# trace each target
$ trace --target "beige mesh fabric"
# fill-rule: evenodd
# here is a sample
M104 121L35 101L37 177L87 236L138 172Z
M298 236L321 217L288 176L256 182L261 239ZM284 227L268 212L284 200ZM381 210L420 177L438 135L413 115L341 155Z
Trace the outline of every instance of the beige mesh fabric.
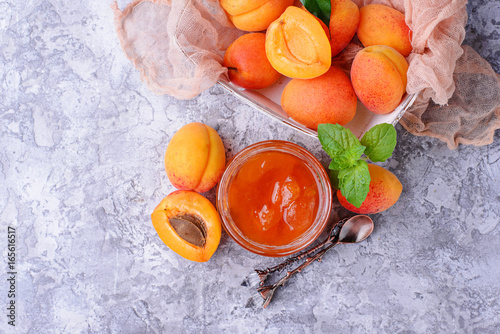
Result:
M412 31L413 51L407 59L409 63L407 92L420 94L417 100L400 122L411 134L435 137L447 143L449 148L456 148L459 143L480 145L492 143L495 130L500 128L500 76L493 71L490 65L469 47L460 47L464 37L467 18L466 0L353 0L359 7L372 3L385 4L405 13L406 21ZM224 51L232 41L244 33L234 28L219 5L218 0L134 0L122 12L115 3L112 7L115 13L115 24L123 50L133 63L150 89L157 94L168 94L180 99L191 99L215 84L220 76L227 71L221 65ZM356 38L347 48L333 62L348 71L353 58L361 46Z
M151 0L147 1L135 0L126 7L123 12L119 10L116 2L112 5L115 15L115 24L122 47L128 57L139 71L142 79L154 93L171 95L181 99L191 99L215 84L221 74L228 71L221 66L224 50L242 33L233 27L220 7L218 0L197 0L193 1L181 0Z
M493 142L495 130L500 128L500 75L494 72L490 64L481 57L471 48L463 45L463 55L458 59L453 77L456 86L453 94L446 105L438 105L421 93L410 110L406 112L400 122L410 133L420 136L424 135L438 138L446 143L450 149L456 149L460 143L479 146L489 144Z

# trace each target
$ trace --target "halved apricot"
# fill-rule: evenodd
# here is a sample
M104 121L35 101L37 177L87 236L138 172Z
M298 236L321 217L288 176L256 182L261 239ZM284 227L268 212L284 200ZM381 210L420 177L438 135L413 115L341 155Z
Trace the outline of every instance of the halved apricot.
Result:
M154 210L151 216L152 222L154 227L162 241L172 250L183 257L189 260L199 262L205 262L209 260L216 250L219 244L221 236L221 223L219 214L211 202L201 195L193 191L179 190L167 195Z
M280 17L269 25L266 34L266 54L272 66L280 73L288 77L306 79L317 77L326 72L331 67L331 50L329 38L322 26L312 14L298 7L289 6Z
M220 5L226 12L230 20L239 30L254 32L266 30L271 22L277 19L283 12L286 8L294 3L294 0L254 0L250 1L246 0L220 0Z

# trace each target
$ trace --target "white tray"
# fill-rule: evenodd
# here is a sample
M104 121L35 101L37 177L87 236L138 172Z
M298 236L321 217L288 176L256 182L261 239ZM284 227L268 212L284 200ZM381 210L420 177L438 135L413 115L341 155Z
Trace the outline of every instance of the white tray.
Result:
M281 107L280 103L282 92L285 86L291 79L284 76L273 85L264 89L258 90L252 90L244 89L230 82L227 77L222 76L217 83L220 85L245 103L253 107L267 115L305 134L316 137L318 132L308 128L288 117ZM396 125L408 108L412 105L418 94L406 94L403 98L401 103L393 112L383 115L379 115L369 111L359 100L355 117L345 126L353 132L356 137L361 138L372 126L382 123L387 123Z

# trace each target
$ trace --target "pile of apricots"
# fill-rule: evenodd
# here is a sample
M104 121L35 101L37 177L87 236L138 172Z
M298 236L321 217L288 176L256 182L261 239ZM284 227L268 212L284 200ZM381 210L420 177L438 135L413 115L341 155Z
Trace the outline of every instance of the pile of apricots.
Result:
M225 149L222 140L217 132L211 126L196 122L185 125L176 132L168 143L164 160L167 177L173 186L178 189L165 197L156 207L151 215L152 223L160 238L170 249L189 260L199 262L205 262L210 259L218 247L221 236L221 218L214 205L202 194L212 189L219 182L226 167ZM397 202L402 190L402 186L396 176L387 170L376 165L369 164L369 170L371 178L368 195L359 209L355 207L346 201L338 190L337 196L341 205L354 212L368 214L381 212L389 208Z
M235 27L247 33L236 40L226 50L222 65L228 68L228 75L231 82L246 89L261 89L273 85L282 75L292 78L285 87L281 97L281 107L293 119L307 127L316 130L318 125L324 123L337 123L343 126L353 119L356 112L358 99L369 110L378 114L389 114L399 105L406 90L408 64L405 58L411 53L411 32L405 21L404 14L388 6L377 4L366 5L360 8L350 0L331 0L331 14L328 26L302 6L295 6L293 0L220 0L220 4ZM332 65L332 59L345 49L356 34L363 47L354 58L350 71L350 77L342 70Z

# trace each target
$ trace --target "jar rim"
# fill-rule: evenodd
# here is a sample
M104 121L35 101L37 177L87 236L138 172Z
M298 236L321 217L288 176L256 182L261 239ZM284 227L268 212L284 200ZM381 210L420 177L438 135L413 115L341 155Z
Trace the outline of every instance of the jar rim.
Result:
M310 152L301 146L292 142L280 140L268 140L252 144L243 149L234 156L229 162L218 184L216 204L220 215L223 227L228 235L242 247L256 254L273 257L286 256L297 252L307 247L317 239L326 226L329 220L332 207L332 191L328 174L318 159ZM300 159L309 170L315 179L319 195L318 207L315 219L309 228L299 237L288 244L279 246L262 244L254 241L244 235L236 225L230 214L228 200L228 192L229 186L239 170L249 159L261 153L270 152L274 151L291 154Z

